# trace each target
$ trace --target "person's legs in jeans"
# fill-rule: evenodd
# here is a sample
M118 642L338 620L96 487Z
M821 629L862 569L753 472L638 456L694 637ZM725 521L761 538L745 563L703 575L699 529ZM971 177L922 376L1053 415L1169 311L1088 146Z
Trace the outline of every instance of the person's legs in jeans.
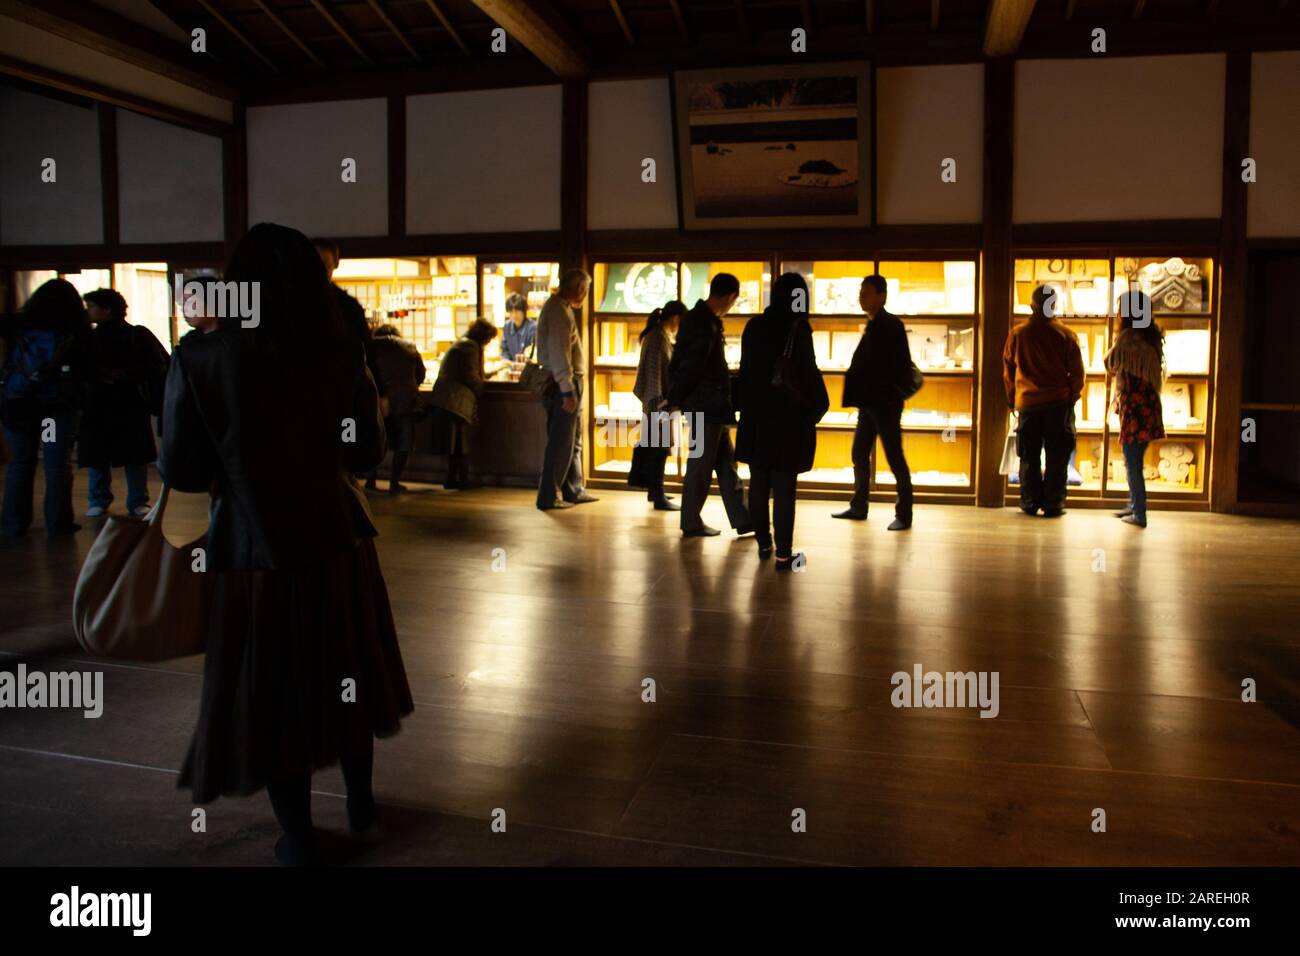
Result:
M34 478L37 465L37 448L39 440L39 429L33 424L4 426L5 438L12 457L6 467L2 517L0 521L0 529L7 535L24 535L32 523Z
M769 496L772 486L773 473L765 466L752 465L750 472L750 484L748 508L758 546L762 549L770 549L773 545L769 515Z
M582 379L574 378L574 395L577 402L577 407L572 417L574 422L572 444L564 476L558 483L562 497L567 501L574 501L585 492L585 484L582 461L583 447L582 422Z
M559 390L553 387L543 399L547 420L547 439L539 483L537 506L541 508L550 508L560 497L560 490L571 467L577 415L564 411Z
M413 446L414 430L414 417L409 414L399 414L390 417L389 439L394 450L390 474L390 491L399 490L401 475L409 458L410 450Z
M1043 443L1046 454L1046 463L1042 501L1044 513L1054 513L1062 511L1066 504L1069 458L1075 447L1074 414L1072 404L1064 403L1045 410L1043 432Z
M138 508L147 506L149 502L148 479L148 466L144 464L132 464L124 466L124 470L128 489L126 504L128 512L133 512Z
M872 477L872 462L877 436L877 425L873 415L867 408L860 408L852 443L851 456L854 472L854 493L848 509L855 514L867 515L869 506L869 496Z
M1041 409L1031 408L1019 411L1016 435L1017 453L1019 457L1020 503L1021 509L1034 514L1043 505L1043 481L1041 457L1043 441Z
M87 468L88 480L88 503L90 507L98 507L107 510L114 499L112 488L112 470L108 467L98 467L92 466Z
M778 558L788 558L792 555L797 475L792 472L773 470L770 475L773 504L773 522L775 534L776 554ZM751 483L751 504L753 499L752 482Z
M41 448L46 486L44 500L44 514L47 533L52 534L68 533L76 530L72 501L71 447L73 442L72 425L72 414L65 412L47 414L45 418L48 423L40 425Z
M701 512L708 495L720 438L724 427L703 423L702 416L690 415L688 419L692 431L686 471L683 483L682 506L680 527L683 532L696 531L703 527Z
M1149 443L1142 442L1122 446L1127 478L1131 513L1140 523L1145 524L1147 519L1146 508L1145 480L1143 472L1144 456Z
M714 470L717 476L721 495L731 527L737 530L748 530L752 524L751 518L745 502L745 491L743 483L740 478L734 456L734 450L728 429L724 426L718 426L720 434L715 447Z
M896 482L897 496L895 512L896 518L907 524L911 524L913 508L913 491L909 467L906 460L902 440L901 422L902 404L879 409L873 412L886 458Z

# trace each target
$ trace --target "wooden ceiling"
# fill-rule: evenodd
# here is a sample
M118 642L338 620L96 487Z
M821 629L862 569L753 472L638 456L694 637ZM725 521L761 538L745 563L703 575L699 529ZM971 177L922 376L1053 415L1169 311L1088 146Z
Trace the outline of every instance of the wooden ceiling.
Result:
M1214 49L1300 47L1300 0L862 0L151 0L153 6L188 34L195 26L207 30L209 68L245 94L331 86L342 93L349 82L373 90L377 81L422 76L464 81L450 85L483 86L564 76L632 75L682 67L791 60L790 31L799 26L808 32L808 58L868 56L883 64L980 59L998 32L1011 35L1000 42L1026 56L1087 56L1092 27L1106 28L1110 52L1175 52ZM58 15L60 0L4 2L3 8L27 8L29 19ZM505 52L492 52L493 31L500 25L508 32Z

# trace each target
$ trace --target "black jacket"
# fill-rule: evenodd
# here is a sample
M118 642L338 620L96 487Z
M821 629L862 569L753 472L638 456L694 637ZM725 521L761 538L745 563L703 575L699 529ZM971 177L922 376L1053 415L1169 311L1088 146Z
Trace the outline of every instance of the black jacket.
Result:
M382 460L386 446L377 393L360 344L352 340L319 342L310 356L274 356L258 350L256 337L237 327L183 339L174 351L166 385L159 469L169 486L188 493L213 490L215 504L208 535L208 563L211 570L304 569L318 564L328 555L354 546L359 538L376 534L361 496L349 474L368 471ZM354 422L350 441L345 440L347 418Z
M737 433L736 458L757 467L799 473L812 469L816 450L816 426L829 408L829 400L822 374L816 363L811 327L805 318L788 311L775 311L770 307L765 313L750 320L744 329L739 384L740 419ZM800 393L812 406L808 409L791 397L784 387L773 386L772 379L793 326L792 354Z
M904 393L911 389L912 373L912 361L903 323L891 313L883 309L868 322L844 379L842 403L844 407L879 407L902 404Z
M420 353L414 344L397 336L379 335L372 338L366 346L368 362L380 394L390 400L390 415L409 414L414 410L419 385L425 381L427 371Z
M161 383L168 369L168 354L149 329L119 319L100 322L91 333L91 363L78 442L78 464L82 467L113 467L151 463L156 457L149 396Z
M367 321L364 308L357 299L345 290L336 285L331 284L330 289L336 305L341 315L347 333L362 342L369 342L372 337L372 332Z
M669 368L670 387L667 398L670 405L688 412L701 412L708 424L729 424L735 420L731 397L731 379L725 356L724 325L722 319L714 315L704 300L700 300L681 320Z

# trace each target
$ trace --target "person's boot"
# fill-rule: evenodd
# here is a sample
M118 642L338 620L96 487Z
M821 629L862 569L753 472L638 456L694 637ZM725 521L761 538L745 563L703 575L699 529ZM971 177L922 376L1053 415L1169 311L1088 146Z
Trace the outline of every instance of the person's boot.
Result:
M409 452L400 451L394 452L390 478L389 493L393 494L406 491L406 487L400 484L400 477L409 456Z

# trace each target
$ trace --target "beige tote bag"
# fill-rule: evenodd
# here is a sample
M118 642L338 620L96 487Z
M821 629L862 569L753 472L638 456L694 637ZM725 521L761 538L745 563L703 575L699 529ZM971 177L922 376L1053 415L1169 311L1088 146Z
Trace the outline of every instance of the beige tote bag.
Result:
M146 516L112 515L91 546L79 576L73 600L73 626L78 641L85 651L101 657L139 661L158 661L204 652L213 581L206 569L206 534L179 549L165 540L161 526L169 491L164 485L156 504Z

